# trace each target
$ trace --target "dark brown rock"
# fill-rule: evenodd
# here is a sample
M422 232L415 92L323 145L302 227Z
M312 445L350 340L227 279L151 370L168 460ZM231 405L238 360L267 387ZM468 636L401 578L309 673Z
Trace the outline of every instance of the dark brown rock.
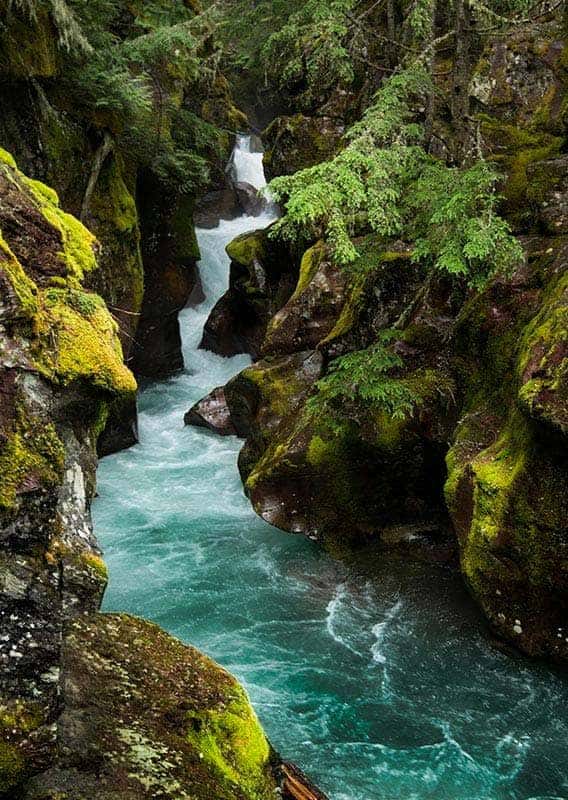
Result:
M256 358L260 353L269 319L290 297L297 279L298 261L284 245L269 238L267 231L261 230L238 236L226 249L231 259L229 291L217 302L205 326L201 347L226 356L247 352Z
M208 395L197 403L188 411L184 417L184 421L185 425L191 425L199 427L204 427L220 435L235 435L236 431L231 419L231 414L226 402L224 388L220 387L215 389Z
M244 214L251 216L259 216L267 209L268 205L266 198L262 196L256 188L250 184L245 182L237 182L234 186L240 208Z

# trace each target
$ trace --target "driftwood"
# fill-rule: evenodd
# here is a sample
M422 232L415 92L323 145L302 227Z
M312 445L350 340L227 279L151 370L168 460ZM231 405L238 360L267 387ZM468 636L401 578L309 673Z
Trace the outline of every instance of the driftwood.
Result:
M283 762L280 768L282 781L281 786L283 800L328 800L327 796L316 787L310 780L297 766L290 762Z

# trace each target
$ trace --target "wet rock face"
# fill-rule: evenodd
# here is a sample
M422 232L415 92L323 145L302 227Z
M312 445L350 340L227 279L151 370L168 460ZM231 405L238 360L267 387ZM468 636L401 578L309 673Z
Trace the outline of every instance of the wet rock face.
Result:
M566 399L568 391L568 354L565 343L568 321L567 242L564 236L556 239L532 239L527 242L529 265L511 284L492 287L470 304L457 331L457 345L479 360L470 370L471 375L486 373L485 396L467 404L448 455L447 500L459 540L463 573L496 632L528 653L564 661L568 658L565 628L568 605L568 532L566 527L568 476L566 465Z
M264 230L244 234L233 241L227 251L231 259L229 290L216 304L205 326L201 347L226 356L247 352L256 357L260 354L268 322L271 317L286 301L292 293L295 284L297 272L296 260L286 248L272 241Z
M175 373L183 368L178 314L185 306L197 281L196 263L199 257L199 251L193 228L187 221L192 219L193 203L191 198L166 195L162 188L149 174L140 180L138 191L138 203L143 231L141 245L145 278L144 299L133 352L132 366L135 374L143 378L163 378Z
M337 269L320 243L303 254L294 291L269 320L258 351L261 359L224 387L233 426L245 440L239 463L246 491L257 513L275 526L321 540L332 548L378 539L384 545L458 554L465 579L496 633L527 653L566 662L568 594L567 467L568 385L567 186L565 147L565 47L553 25L546 23L489 44L473 74L473 108L479 115L480 147L504 169L504 211L525 248L526 263L511 276L494 279L483 292L473 292L434 275L429 277L412 264L410 244L369 238L357 242L360 258L348 271ZM392 348L402 362L390 375L415 394L411 410L401 418L346 394L334 414L310 402L332 359L370 347L384 330L392 330ZM280 141L295 169L306 165L293 143L293 132L280 121L269 135L268 167L277 164L273 174L287 171L286 159L278 164ZM303 369L313 359L319 360L317 370Z
M236 431L232 421L230 412L226 401L224 388L220 387L215 389L207 396L193 406L186 414L184 418L184 424L189 425L206 428L220 435L235 435Z
M254 217L259 216L268 208L268 202L259 192L255 187L248 183L240 181L235 184L235 191L241 211L245 214Z
M136 382L123 365L117 329L100 297L84 290L81 283L87 273L96 269L94 237L77 221L60 211L56 194L43 185L26 180L6 153L0 150L0 183L7 181L12 189L0 197L0 474L0 628L1 697L0 728L0 793L13 791L29 773L45 768L55 756L56 734L53 726L60 709L61 644L65 619L97 609L106 583L106 571L92 532L89 509L93 494L96 462L95 443L105 419L107 406L116 398L133 398ZM45 247L46 240L60 242L57 254Z

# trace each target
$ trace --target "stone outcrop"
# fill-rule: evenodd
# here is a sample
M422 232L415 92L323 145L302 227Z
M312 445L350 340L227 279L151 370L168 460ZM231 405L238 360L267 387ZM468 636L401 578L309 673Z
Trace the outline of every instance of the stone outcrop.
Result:
M125 136L123 123L112 110L89 108L63 80L73 68L47 4L30 17L27 5L0 0L0 16L7 21L0 29L0 145L12 153L25 173L56 189L63 209L86 223L99 240L98 270L87 278L87 286L104 298L119 324L119 334L126 362L141 379L161 378L179 371L183 364L177 312L186 305L196 281L195 263L199 255L193 228L194 194L202 188L186 186L183 179L166 175L159 157L154 164L150 151L159 147L148 142L145 153L135 147L138 133L132 130L132 141ZM183 119L198 119L211 128L210 139L199 153L211 166L210 191L224 189L224 167L232 147L231 133L248 128L245 116L235 108L226 79L218 73L210 85L202 75L189 76L155 63L149 70L156 92L154 114L160 121L161 137L166 144L189 135ZM101 456L136 442L136 404L116 404L110 409L108 428L100 441ZM144 3L125 3L115 35L125 39L144 31ZM188 21L198 8L197 4L185 2Z
M567 495L568 321L566 215L568 200L566 162L566 47L556 22L543 22L490 42L474 70L470 94L479 125L479 147L503 168L503 209L525 252L525 263L511 276L494 278L482 292L421 271L411 261L412 245L371 236L356 242L360 257L347 271L336 267L321 242L314 245L299 260L295 290L263 327L263 340L255 349L262 359L224 387L231 421L245 443L239 462L246 491L257 513L284 530L304 533L334 549L369 541L449 555L457 551L463 575L495 632L528 654L567 661L568 560ZM389 350L397 358L389 376L411 402L404 414L396 416L377 406L346 397L334 416L314 404L318 378L327 374L331 359L373 346L386 330ZM295 145L289 142L275 163L269 136L268 168L282 174ZM292 169L314 163L300 156Z
M89 507L95 492L96 446L112 403L130 403L137 388L133 375L124 365L117 324L101 297L85 287L98 268L98 241L78 220L61 210L56 192L19 172L10 154L0 151L0 797L39 800L58 797L80 800L88 795L106 800L162 797L173 800L272 800L280 790L286 798L319 797L292 767L285 768L264 735L243 689L217 664L149 623L131 617L98 613L108 578L92 529Z
M293 292L297 274L296 259L289 249L271 239L266 230L244 234L233 241L227 249L231 260L229 289L215 306L205 326L201 347L226 356L246 351L256 358L260 353L268 322L274 313L283 305Z

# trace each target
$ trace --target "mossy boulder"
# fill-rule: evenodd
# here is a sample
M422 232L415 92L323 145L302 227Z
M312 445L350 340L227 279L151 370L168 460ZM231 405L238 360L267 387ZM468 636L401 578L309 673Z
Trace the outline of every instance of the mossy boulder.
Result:
M56 728L61 757L57 766L35 777L27 786L25 797L31 799L59 794L71 800L93 795L104 800L164 797L174 800L273 800L277 787L272 751L245 693L232 676L201 653L171 637L149 622L124 615L94 615L81 618L68 626L63 645L63 711Z
M259 230L239 236L228 245L227 252L231 260L229 289L217 303L205 325L201 346L223 355L233 355L240 352L247 352L256 357L260 354L268 323L273 314L284 305L292 293L297 280L298 268L298 258L288 247L270 238L267 231Z

